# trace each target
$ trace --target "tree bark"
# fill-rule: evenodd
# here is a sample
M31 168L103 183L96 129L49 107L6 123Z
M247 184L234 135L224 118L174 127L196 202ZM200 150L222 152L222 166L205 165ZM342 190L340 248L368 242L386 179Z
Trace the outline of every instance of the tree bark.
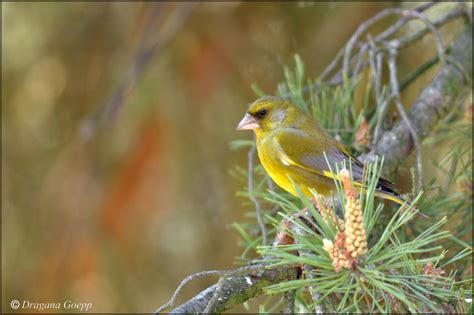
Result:
M455 42L449 55L451 60L455 63L449 62L439 70L432 80L423 90L420 95L411 106L407 113L409 120L420 140L424 139L430 132L439 120L447 114L451 108L465 99L472 90L472 83L465 78L466 73L472 78L472 29L470 25L466 25L464 30ZM369 153L360 157L361 161L374 161L376 156L384 156L384 172L389 173L393 173L396 169L412 151L413 147L413 140L409 130L405 122L401 120L389 131L385 131L380 139ZM462 67L463 71L458 67Z
M296 269L288 266L278 268L270 269L258 273L228 278L224 283L222 288L219 290L221 293L212 312L220 313L257 296L263 294L263 288L269 285L296 278ZM218 288L217 283L201 292L190 300L173 309L170 313L202 313Z

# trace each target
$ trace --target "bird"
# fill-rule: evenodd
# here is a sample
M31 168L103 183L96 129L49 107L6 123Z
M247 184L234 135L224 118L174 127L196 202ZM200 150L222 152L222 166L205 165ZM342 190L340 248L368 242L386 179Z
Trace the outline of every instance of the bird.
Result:
M337 179L336 166L341 169L345 162L345 167L352 169L352 178L355 186L359 189L366 186L364 179L364 166L358 159L351 155L347 148L341 143L333 138L313 119L305 114L302 110L287 99L275 96L263 96L250 104L244 116L238 125L236 130L251 130L255 133L257 153L263 168L276 184L289 193L298 197L295 185L299 186L303 194L309 198L314 198L311 189L315 190L319 195L328 196L337 190L333 179ZM388 180L380 177L376 186L375 195L380 198L389 200L401 205L407 202L400 195L398 188Z

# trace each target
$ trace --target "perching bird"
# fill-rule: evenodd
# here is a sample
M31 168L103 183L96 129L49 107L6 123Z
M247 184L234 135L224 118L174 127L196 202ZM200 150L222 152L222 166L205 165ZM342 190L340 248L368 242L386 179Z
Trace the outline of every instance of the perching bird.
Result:
M331 169L335 172L336 164L340 170L344 161L347 168L351 166L353 179L356 186L362 187L364 167L362 163L351 155L344 146L329 135L312 119L308 117L296 106L289 101L275 96L263 96L250 105L244 117L237 126L237 130L253 130L256 135L256 145L260 161L266 171L276 184L293 195L298 196L292 181L300 187L304 195L313 198L310 188L316 190L318 194L327 195L336 190L334 182L334 176L328 167L324 153L331 165ZM386 179L380 178L376 190L376 196L401 204L405 202L400 196L395 185Z

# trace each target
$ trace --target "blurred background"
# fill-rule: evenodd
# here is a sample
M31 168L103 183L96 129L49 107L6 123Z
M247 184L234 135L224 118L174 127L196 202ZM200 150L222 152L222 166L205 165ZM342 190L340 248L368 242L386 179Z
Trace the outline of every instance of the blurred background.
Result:
M231 268L241 249L237 246L238 234L228 225L242 219L245 211L251 210L235 192L242 187L228 172L236 165L246 166L246 151L230 151L229 141L239 138L251 139L251 133L238 133L235 129L247 106L256 97L250 86L255 83L268 94L274 94L277 83L283 81L283 65L293 65L293 54L300 53L309 77L316 77L334 57L360 23L391 3L218 3L183 4L175 3L10 3L2 3L2 260L3 310L8 312L11 299L39 302L92 302L92 312L150 312L168 300L176 287L185 276L201 270ZM192 282L183 293L188 298L216 280L203 279ZM424 58L423 52L401 60L406 68Z

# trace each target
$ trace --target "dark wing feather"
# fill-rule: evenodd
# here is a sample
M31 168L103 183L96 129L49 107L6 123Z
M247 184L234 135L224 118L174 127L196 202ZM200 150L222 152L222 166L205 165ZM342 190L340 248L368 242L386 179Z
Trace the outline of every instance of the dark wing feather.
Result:
M352 174L355 181L362 184L364 180L364 166L357 158L353 157L343 145L330 137L318 137L314 134L308 134L298 129L292 128L286 128L276 136L276 140L280 147L282 152L286 155L287 161L293 165L322 176L332 178L325 156L330 163L332 171L336 173L336 169L341 169L344 163L348 168L351 164ZM398 194L398 190L396 186L384 178L380 178L377 189L386 192L394 194Z

